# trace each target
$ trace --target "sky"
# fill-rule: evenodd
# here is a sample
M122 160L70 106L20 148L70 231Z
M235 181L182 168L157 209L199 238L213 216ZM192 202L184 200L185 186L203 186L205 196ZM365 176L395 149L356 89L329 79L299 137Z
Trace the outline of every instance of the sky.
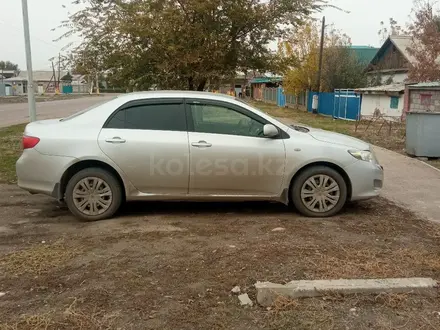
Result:
M330 4L341 8L348 13L332 8L326 9L321 13L314 16L319 17L325 15L328 24L334 24L336 28L349 35L353 45L363 45L380 46L380 39L377 33L380 28L380 21L388 22L391 16L402 25L409 21L413 0L329 0ZM75 9L71 4L71 0L28 0L32 54L34 70L48 70L52 68L48 58L55 57L70 40L65 40L56 42L52 41L62 34L62 30L50 31L59 25L61 21L67 18L69 10ZM0 60L8 60L18 64L21 69L25 70L26 66L22 20L21 0L0 0ZM79 42L75 39L70 41Z

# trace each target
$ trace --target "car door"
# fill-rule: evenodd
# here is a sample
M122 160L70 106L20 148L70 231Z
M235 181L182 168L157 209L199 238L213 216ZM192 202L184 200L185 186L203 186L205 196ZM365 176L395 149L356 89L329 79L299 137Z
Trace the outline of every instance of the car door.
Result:
M189 167L188 135L186 121L185 110L182 99L147 99L149 100L132 101L123 106L108 119L100 133L98 140L99 145L103 152L117 164L127 176L134 186L141 192L151 194L166 194L179 195L188 193Z
M190 172L189 191L190 195L208 195L275 196L281 194L285 165L285 147L283 137L267 138L263 136L263 128L267 121L250 111L228 102L208 100L194 100L186 100L188 120L190 156Z

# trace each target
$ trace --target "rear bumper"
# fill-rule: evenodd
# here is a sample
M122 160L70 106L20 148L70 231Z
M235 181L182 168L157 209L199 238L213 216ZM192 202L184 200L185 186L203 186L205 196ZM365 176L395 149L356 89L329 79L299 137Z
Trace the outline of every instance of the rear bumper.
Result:
M40 193L52 196L58 198L58 192L57 185L66 169L76 160L72 157L43 155L34 149L25 149L16 164L16 169L19 187L32 193Z
M362 200L373 198L379 196L382 189L384 178L384 171L382 166L368 162L364 161L359 161L346 167L345 170L348 175L350 179L352 188L351 201Z

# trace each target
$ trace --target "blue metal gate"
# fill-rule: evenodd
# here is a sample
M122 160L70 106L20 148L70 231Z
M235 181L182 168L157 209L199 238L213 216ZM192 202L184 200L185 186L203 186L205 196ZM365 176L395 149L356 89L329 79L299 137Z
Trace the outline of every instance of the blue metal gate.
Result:
M355 94L354 90L346 89L336 89L334 93L335 95L334 102L333 117L346 120L358 120L360 116L361 104L361 99L360 95Z
M318 98L318 113L323 115L332 116L333 116L334 106L334 93L330 93L320 92ZM307 108L309 112L312 112L312 108L313 96L319 94L316 92L309 92L309 96L308 101Z

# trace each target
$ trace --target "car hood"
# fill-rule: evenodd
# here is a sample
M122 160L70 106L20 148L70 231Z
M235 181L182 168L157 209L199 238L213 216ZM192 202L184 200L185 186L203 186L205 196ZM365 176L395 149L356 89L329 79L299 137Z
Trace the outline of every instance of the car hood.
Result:
M370 145L362 140L355 138L342 134L324 130L320 129L310 128L312 127L294 125L292 126L295 130L307 133L314 138L319 141L335 144L342 145L352 148L360 150L370 150Z

